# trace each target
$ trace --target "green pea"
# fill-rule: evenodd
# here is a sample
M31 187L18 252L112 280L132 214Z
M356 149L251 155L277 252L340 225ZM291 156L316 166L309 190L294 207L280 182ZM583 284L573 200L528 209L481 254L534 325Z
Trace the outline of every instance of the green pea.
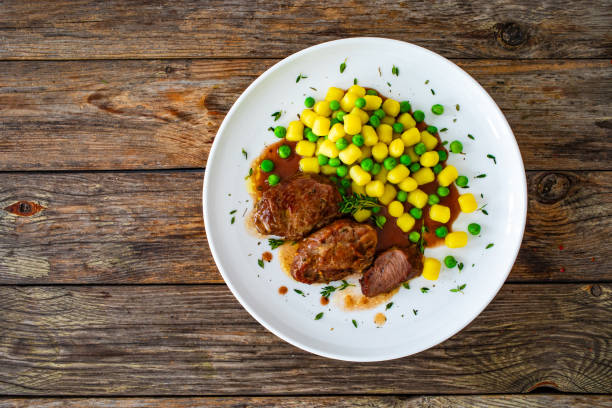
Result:
M343 122L344 116L347 114L343 111L339 111L336 116L337 119L341 122Z
M439 104L436 104L431 107L432 114L433 112L435 115L439 115L443 114L444 110L444 108L443 106Z
M365 98L361 97L359 98L357 98L355 102L355 106L359 108L363 108L365 106L366 102Z
M456 140L452 142L451 141L450 148L451 152L456 153L461 153L463 148L463 147L462 143Z
M402 133L404 127L402 123L397 122L395 123L394 123L392 127L394 132L397 133Z
M376 91L372 89L368 89L366 92L366 95L373 95L377 96L378 95L377 91Z
M449 195L450 191L448 187L444 187L440 186L437 190L437 195L441 197L445 197Z
M436 175L440 173L443 169L443 166L439 163L432 168L432 170Z
M398 192L396 196L396 199L401 202L405 202L407 199L408 193L402 190L398 191Z
M274 133L276 137L280 138L284 138L286 134L286 128L282 126L276 126L274 129Z
M314 133L312 130L308 129L307 133L306 131L306 136L307 140L311 142L316 143L318 139L318 136L314 134Z
M425 118L425 116L424 112L420 110L416 110L415 112L414 110L413 116L414 120L418 123L423 122Z
M339 109L340 108L340 104L339 101L333 100L329 102L329 106L332 111L335 111Z
M408 237L411 242L416 243L420 240L420 233L416 231L412 231L409 235L409 237Z
M396 159L392 157L388 157L384 159L383 164L386 169L390 171L391 170L395 167L396 167L397 163Z
M416 219L421 219L422 217L423 212L422 209L421 209L414 207L412 208L411 208L409 212L412 217Z
M419 163L415 162L416 163L412 163L409 168L412 173L417 172L421 167Z
M430 194L428 197L428 204L430 205L434 205L439 203L440 202L440 198L436 195L434 194Z
M448 233L448 228L445 226L441 226L437 228L436 227L435 233L437 237L444 238Z
M381 207L372 207L371 210L372 213L375 214L379 213L381 211Z
M372 159L371 158L367 158L362 161L361 160L360 166L361 166L363 170L368 171L368 172L372 170L374 163Z
M341 186L348 189L351 185L351 181L348 179L347 178L343 178L340 182Z
M411 106L409 102L407 101L403 101L401 102L400 103L400 112L403 113L408 112L411 110Z
M444 258L444 262L447 267L449 268L453 268L457 265L457 261L456 260L453 256L449 255Z
M468 185L468 178L465 176L462 175L458 176L455 182L459 187L464 187Z
M439 161L445 161L448 157L448 156L447 152L443 150L438 150L440 151L437 151L439 157Z
M285 159L289 157L291 153L291 149L290 146L286 145L280 145L278 149L278 154L281 158Z
M374 163L371 170L371 174L375 176L380 173L381 169L381 165L378 163Z
M330 122L330 127L336 124L336 123L340 123L340 121L336 118L332 118Z
M434 134L438 132L438 128L432 125L428 125L426 129L430 134Z
M404 154L400 156L400 163L406 166L409 166L412 162L410 156L406 154Z
M341 178L345 177L348 173L348 167L344 165L341 165L336 168L336 172L337 176Z
M472 223L468 225L468 231L473 235L477 235L479 234L481 230L481 226L479 224L475 223Z
M280 178L279 176L275 174L271 174L268 178L268 184L271 186L273 186L279 183L280 182Z
M333 167L337 167L340 166L341 162L339 158L335 157L337 158L330 158L328 162L329 165Z
M380 119L383 119L386 115L383 109L378 109L374 111L373 114L374 115Z
M373 115L371 116L370 117L369 122L372 127L377 128L380 124L380 120L378 116L374 115Z
M352 137L352 141L356 146L361 147L364 145L364 138L361 134L357 134Z
M335 144L336 144L337 149L341 151L348 147L349 144L347 140L343 138L341 138L337 140Z
M270 159L266 159L261 162L260 167L264 172L270 172L274 170L275 166L273 162L274 161L268 160Z
M420 142L414 146L414 152L418 155L422 155L428 150L423 142Z
M330 159L326 156L322 154L318 154L317 157L319 165L323 166L324 165L328 164L329 160Z
M314 98L309 96L305 99L304 104L307 108L312 108L314 106L315 102Z
M387 220L385 216L377 216L376 218L377 224L381 225L379 226L384 226Z

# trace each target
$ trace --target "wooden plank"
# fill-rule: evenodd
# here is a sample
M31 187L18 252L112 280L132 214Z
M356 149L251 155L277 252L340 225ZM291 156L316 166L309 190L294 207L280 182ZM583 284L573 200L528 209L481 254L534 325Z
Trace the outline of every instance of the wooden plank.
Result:
M242 91L275 60L244 60L225 60L9 62L0 62L0 170L55 170L203 168L215 134L225 114ZM517 137L527 169L612 170L612 125L609 96L612 91L612 74L607 60L539 61L505 61L459 60L459 64L477 79L491 94L505 113Z
M612 286L608 284L507 284L484 312L462 332L436 347L410 357L381 363L358 364L325 359L299 350L268 332L246 313L225 286L140 286L0 287L0 393L27 395L163 396L168 395L288 394L309 395L332 394L443 394L518 393L545 386L566 392L605 393L612 389L611 353Z
M208 248L202 219L201 198L203 172L169 172L36 174L28 173L4 174L0 180L0 284L105 283L222 283ZM573 281L612 281L612 247L600 244L607 241L612 221L612 188L610 172L528 172L529 198L528 220L522 249L509 278L510 282ZM251 207L252 203L236 203L238 226L246 209ZM30 216L19 216L21 202L27 210L39 204L40 211Z
M186 408L207 407L230 408L256 407L319 408L335 407L342 408L369 408L373 407L388 408L509 408L573 408L612 407L611 397L604 395L579 395L541 394L525 395L516 394L512 395L463 395L441 396L371 396L277 397L212 397L138 398L20 398L0 399L0 408L18 408L35 406L41 408L106 408L110 407L131 408Z
M451 2L432 5L428 3L381 1L373 3L330 1L326 2L306 1L280 4L271 0L252 2L215 0L203 4L192 0L144 2L131 7L118 0L99 2L89 0L28 2L7 0L3 4L3 18L0 24L0 59L80 59L224 57L283 57L311 45L340 38L359 36L384 36L407 41L427 47L448 57L559 58L596 57L609 58L611 48L609 3L604 0L574 2L562 5L552 0L541 1L535 9L530 1L479 0L459 5Z

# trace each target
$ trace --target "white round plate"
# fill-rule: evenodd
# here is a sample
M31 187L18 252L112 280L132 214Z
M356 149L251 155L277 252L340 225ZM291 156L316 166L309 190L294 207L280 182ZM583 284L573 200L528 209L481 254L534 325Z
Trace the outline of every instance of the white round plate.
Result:
M351 38L325 43L305 49L280 61L253 82L238 99L225 118L213 143L204 177L203 207L207 236L214 259L226 283L243 307L268 330L297 347L325 357L351 361L378 361L408 356L436 345L458 332L475 318L489 303L501 287L510 271L520 247L526 219L527 198L525 174L519 148L505 117L492 99L476 81L450 61L426 49L404 42L379 38ZM479 237L470 236L467 247L459 249L435 248L426 250L425 255L440 259L452 253L464 266L463 270L442 268L439 279L433 283L420 277L410 281L410 289L401 288L392 299L393 306L385 312L385 303L371 310L347 312L332 305L321 306L319 293L323 285L307 285L293 281L280 268L277 256L262 269L257 262L264 251L270 250L267 242L248 233L245 227L245 213L254 205L244 186L251 160L259 155L265 145L278 141L268 127L288 124L302 109L305 96L323 99L329 86L347 89L355 77L360 85L377 89L388 97L410 101L413 108L425 111L427 123L448 131L440 133L443 140L463 142L465 155L451 154L448 162L469 178L469 189L477 198L479 205L486 205L487 216L481 211L460 215L453 227L463 231L471 221L480 223L483 231ZM388 322L379 329L373 322L374 314L384 312ZM440 116L432 115L430 108L435 103L444 105L446 111ZM283 297L276 292L282 284L290 289ZM271 116L274 111L282 111L282 115L276 123ZM346 60L346 70L340 74L339 65ZM462 293L449 290L465 284ZM392 75L392 66L399 67L399 75ZM320 311L325 313L320 320L313 320ZM242 148L248 153L248 161L243 157ZM306 76L296 83L299 74Z

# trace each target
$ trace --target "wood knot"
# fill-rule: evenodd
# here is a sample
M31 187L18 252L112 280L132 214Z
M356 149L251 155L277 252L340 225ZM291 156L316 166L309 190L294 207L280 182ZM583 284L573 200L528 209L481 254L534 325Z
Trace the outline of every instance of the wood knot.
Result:
M495 30L495 34L498 42L500 42L503 46L512 48L517 47L524 43L528 40L528 35L526 30L518 24L514 22L496 23Z
M555 173L550 173L542 176L537 185L537 198L540 203L551 204L559 201L565 197L568 193L571 185L571 181L566 175Z
M46 208L34 202L26 201L19 201L15 203L4 208L4 210L10 213L20 216L31 216L41 211Z
M601 296L602 292L601 286L597 284L593 284L595 285L592 285L590 291L593 296L597 297Z

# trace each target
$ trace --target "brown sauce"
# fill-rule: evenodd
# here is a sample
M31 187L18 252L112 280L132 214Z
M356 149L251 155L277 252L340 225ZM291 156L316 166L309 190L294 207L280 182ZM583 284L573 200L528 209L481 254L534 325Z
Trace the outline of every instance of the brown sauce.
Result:
M288 292L288 288L285 286L281 286L280 288L279 286L278 292L280 295L284 295Z
M389 292L372 297L367 297L361 293L360 288L352 287L340 292L342 296L334 296L334 300L337 306L346 311L361 310L371 309L376 307L381 304L386 303L399 291L399 287Z
M329 303L329 299L327 297L323 297L323 295L320 299L320 304L324 306L328 304Z
M270 262L272 260L273 256L271 252L267 251L262 254L262 260L266 262Z
M374 317L374 323L379 327L383 326L386 322L387 320L386 316L382 313L377 313Z

